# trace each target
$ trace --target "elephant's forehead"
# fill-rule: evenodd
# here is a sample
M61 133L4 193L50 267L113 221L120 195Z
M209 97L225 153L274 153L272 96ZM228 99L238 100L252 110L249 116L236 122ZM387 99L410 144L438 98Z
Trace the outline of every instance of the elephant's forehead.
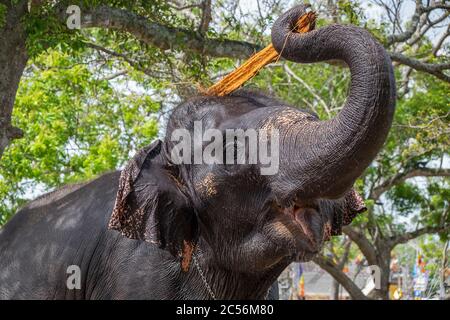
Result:
M274 106L274 102L266 97L258 99L254 98L238 96L227 96L225 97L197 97L193 98L174 109L169 120L173 122L176 127L190 127L194 121L202 120L208 126L213 126L225 121L233 119L240 120L251 120L249 119L244 119L250 112L253 116L262 114L265 112L252 112L258 109L265 109L269 106L269 109Z

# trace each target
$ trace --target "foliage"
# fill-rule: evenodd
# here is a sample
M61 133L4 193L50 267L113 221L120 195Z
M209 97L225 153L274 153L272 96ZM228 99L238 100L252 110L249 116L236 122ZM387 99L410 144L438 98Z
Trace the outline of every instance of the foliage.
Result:
M37 186L44 186L43 191L68 183L89 179L104 172L116 169L130 156L130 152L150 142L158 133L158 122L155 115L160 105L147 94L129 87L131 83L120 81L111 82L98 76L87 60L91 55L70 56L60 51L49 50L33 60L22 81L19 90L14 111L14 123L24 131L24 138L16 141L6 152L0 165L0 198L8 200L1 206L2 221L23 202L23 197Z
M6 5L0 3L0 28L4 28L3 27L6 22L6 17L7 9Z

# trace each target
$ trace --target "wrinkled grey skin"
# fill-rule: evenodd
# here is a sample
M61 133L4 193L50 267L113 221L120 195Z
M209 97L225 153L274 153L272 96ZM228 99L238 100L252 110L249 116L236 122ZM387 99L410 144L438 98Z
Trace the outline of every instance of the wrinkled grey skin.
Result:
M228 97L196 97L177 107L171 115L165 138L152 144L140 155L139 174L131 183L132 191L126 201L127 213L139 223L135 231L123 222L122 234L131 230L131 239L107 228L117 193L120 172L109 173L83 185L69 186L32 202L20 210L0 232L0 299L211 299L197 269L191 265L187 273L181 270L179 254L187 243L197 243L196 257L215 295L222 299L263 299L282 270L293 261L307 261L317 253L330 234L339 234L346 193L381 148L390 127L395 105L395 88L391 62L384 50L368 32L353 26L332 25L300 36L289 31L306 7L300 6L289 11L276 21L272 33L273 46L287 59L299 62L314 62L332 59L343 59L351 69L352 78L348 102L335 119L321 122L313 115L261 94L241 91ZM260 176L258 165L174 165L169 156L173 143L168 139L175 128L193 129L193 121L203 119L204 129L215 128L223 131L228 128L274 128L280 130L280 171L272 176ZM69 265L79 265L82 276L81 290L68 290L66 286L66 270ZM158 245L148 243L148 227L158 238Z

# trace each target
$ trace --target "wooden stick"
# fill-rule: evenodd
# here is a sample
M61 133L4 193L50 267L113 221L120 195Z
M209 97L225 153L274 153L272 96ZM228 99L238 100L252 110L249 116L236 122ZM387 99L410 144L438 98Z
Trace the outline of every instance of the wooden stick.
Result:
M271 44L265 48L252 56L242 65L215 84L206 90L205 94L213 96L225 96L241 87L246 82L252 78L265 66L279 59L279 54ZM300 33L305 33L314 29L317 15L313 12L309 12L300 17L293 31Z

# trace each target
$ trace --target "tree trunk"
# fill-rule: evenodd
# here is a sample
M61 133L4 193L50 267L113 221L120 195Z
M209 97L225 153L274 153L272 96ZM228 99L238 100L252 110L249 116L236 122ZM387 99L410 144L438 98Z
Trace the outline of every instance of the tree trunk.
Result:
M391 254L392 248L386 245L380 243L377 247L377 264L380 269L380 277L381 275L380 284L380 289L375 289L372 296L376 299L389 300L389 286L390 270Z
M17 91L19 83L28 59L26 47L26 35L23 24L23 19L27 11L27 1L21 1L15 5L11 5L12 1L1 1L7 6L7 11L4 25L0 26L0 121L0 159L5 149L10 143L12 139L21 137L22 133L20 129L16 128L11 125L11 117Z
M340 286L339 282L335 280L333 280L331 289L330 300L339 300L339 296Z

